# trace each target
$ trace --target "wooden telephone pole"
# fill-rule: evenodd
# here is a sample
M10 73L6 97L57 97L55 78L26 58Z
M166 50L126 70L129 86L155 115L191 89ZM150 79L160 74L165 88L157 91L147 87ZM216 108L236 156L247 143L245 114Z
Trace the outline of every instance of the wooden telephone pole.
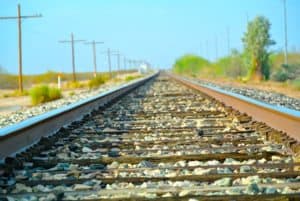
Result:
M58 41L61 43L71 43L72 57L72 61L73 77L73 82L76 82L75 66L75 56L74 43L77 42L83 42L86 40L74 40L74 37L72 32L71 35L71 39L69 42L68 40Z
M41 15L36 15L22 16L21 13L21 8L19 3L18 6L18 14L17 16L5 17L0 17L0 20L2 20L17 19L18 21L18 45L19 67L19 74L18 78L19 90L22 94L23 91L23 86L22 69L22 25L22 21L20 20L24 19L33 18L38 18L43 16Z
M96 45L99 44L104 44L104 42L97 42L93 40L94 41L84 43L87 44L92 45L93 51L93 55L94 69L94 77L98 76L97 75L97 66L96 51Z
M112 75L111 64L111 51L109 47L107 50L108 61L108 65L109 69L110 79L112 79Z
M117 69L119 74L120 72L120 64L121 60L120 62L121 57L120 59L121 55L119 52L117 52L112 55L118 56L117 57Z
M123 67L125 72L126 70L126 57L124 56L123 63L124 61Z
M108 65L109 69L110 79L113 77L112 70L111 61L111 57L112 55L116 55L118 52L117 51L113 51L109 48L108 48L106 53L107 55L108 61ZM105 53L104 51L103 53ZM119 61L118 63L120 63Z

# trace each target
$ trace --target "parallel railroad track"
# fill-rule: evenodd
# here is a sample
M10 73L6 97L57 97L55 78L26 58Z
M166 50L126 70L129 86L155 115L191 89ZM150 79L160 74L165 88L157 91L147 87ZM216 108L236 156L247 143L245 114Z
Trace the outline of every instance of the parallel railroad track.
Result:
M297 160L297 155L300 151L300 146L296 140L262 123L252 120L252 118L229 107L204 94L182 85L164 74L154 79L125 95L111 102L107 102L89 114L58 131L53 135L41 138L39 142L23 151L17 153L15 157L7 157L0 170L0 199L7 200L148 200L185 200L189 201L202 200L274 200L279 201L300 200L300 164Z

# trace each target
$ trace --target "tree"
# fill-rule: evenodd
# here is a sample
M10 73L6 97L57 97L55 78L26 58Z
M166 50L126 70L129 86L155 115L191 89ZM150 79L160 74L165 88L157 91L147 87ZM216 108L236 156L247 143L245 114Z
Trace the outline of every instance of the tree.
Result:
M191 54L187 54L183 56L179 58L178 58L173 66L173 70L175 73L182 74L190 75L195 76L199 74L204 68L210 65L208 60L205 59L196 55Z
M242 39L244 45L244 49L247 60L246 64L247 64L249 68L248 73L248 78L251 78L256 81L259 81L263 79L269 79L270 70L269 69L269 55L268 48L276 42L272 40L269 32L271 25L268 19L262 16L257 16L253 21L249 22L247 27L247 31Z

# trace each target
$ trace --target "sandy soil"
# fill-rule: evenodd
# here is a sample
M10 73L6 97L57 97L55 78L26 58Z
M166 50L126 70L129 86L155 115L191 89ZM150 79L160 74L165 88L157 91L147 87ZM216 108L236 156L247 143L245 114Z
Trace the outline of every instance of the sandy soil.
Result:
M0 98L0 115L8 114L12 112L16 111L25 107L31 106L30 105L30 98L27 96L24 96L20 97L14 97Z

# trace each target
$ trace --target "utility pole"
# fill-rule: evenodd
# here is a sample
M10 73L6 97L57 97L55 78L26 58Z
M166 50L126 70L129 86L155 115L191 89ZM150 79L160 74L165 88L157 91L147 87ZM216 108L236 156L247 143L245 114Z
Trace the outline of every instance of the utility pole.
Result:
M33 18L39 18L43 16L41 14L37 15L22 16L21 13L21 8L19 3L18 6L18 15L16 16L4 17L0 17L0 20L2 20L17 19L18 21L18 54L19 60L18 58L19 71L18 80L19 90L21 94L23 91L23 81L22 70L23 72L22 65L22 21L20 20L24 19Z
M118 64L118 70L119 74L121 69L120 68L120 55L121 57L120 53L117 54Z
M75 52L74 43L77 42L83 42L86 40L74 40L74 37L72 32L71 35L71 39L69 42L68 40L58 41L61 43L71 43L72 57L72 62L73 78L73 82L76 82L75 66Z
M93 51L93 56L94 70L94 77L98 76L97 75L97 66L96 51L96 45L98 44L102 44L105 42L97 42L93 40L94 41L84 43L87 44L92 45Z
M123 62L124 62L123 66L124 65L123 69L124 67L124 71L126 71L126 57L124 56Z
M132 69L135 70L136 62L135 60L131 60L132 64Z
M113 55L117 56L117 68L119 74L120 72L120 56L121 56L119 52L114 53Z
M108 61L108 65L110 80L113 76L112 72L111 57L112 55L117 53L117 51L113 51L109 48L108 47L107 51L102 52L101 54L106 54L107 56Z
M112 79L111 63L111 54L110 56L111 53L110 48L108 48L107 53L108 61L108 65L109 69L110 79Z
M131 63L131 60L130 59L126 60L128 61L128 68L130 71L132 67Z
M288 48L287 33L287 15L286 4L286 0L283 0L283 8L284 12L283 10L284 18L284 29L285 41L285 45L284 60L285 64L288 65Z

